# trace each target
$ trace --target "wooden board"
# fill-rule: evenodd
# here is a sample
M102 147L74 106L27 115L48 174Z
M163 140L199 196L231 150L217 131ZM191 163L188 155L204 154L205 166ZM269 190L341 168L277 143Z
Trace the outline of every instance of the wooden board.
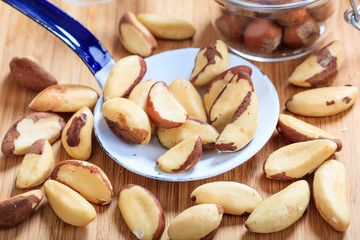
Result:
M290 181L276 181L265 178L262 168L263 163L269 154L286 144L275 130L272 138L256 155L244 164L228 172L209 179L183 183L158 181L140 176L128 171L116 163L104 153L94 138L93 155L89 161L99 166L106 172L114 187L115 197L109 206L95 206L97 218L86 227L74 227L64 223L56 216L45 198L34 213L18 227L6 230L0 230L0 239L135 239L123 220L118 207L118 192L123 185L131 183L146 187L157 196L165 211L166 219L166 230L173 217L192 205L189 196L193 189L204 183L223 180L237 181L254 187L264 199L289 185ZM19 86L9 74L9 63L12 57L20 55L31 55L38 59L44 67L54 75L60 83L78 83L88 85L100 91L95 80L85 65L65 44L37 24L4 3L0 2L0 135L1 140L9 127L18 119L30 111L27 106L36 94ZM337 232L328 223L324 221L316 209L312 199L303 217L293 225L281 232L269 234L256 234L247 231L244 224L247 217L225 215L218 231L213 239L360 239L360 207L359 203L360 193L360 149L359 145L360 131L358 125L360 118L360 104L358 99L354 106L349 110L331 117L321 118L300 118L340 137L345 147L333 157L345 164L347 171L348 194L351 207L352 220L349 229L344 233ZM70 4L64 1L54 0L55 4L77 19L94 33L103 43L116 60L129 54L121 46L117 34L118 21L125 11L131 11L135 13L173 13L181 15L193 22L197 29L197 33L193 39L182 41L173 41L159 40L156 53L172 49L186 47L202 47L212 40L216 39L216 34L210 23L207 0L158 0L154 1L138 0L120 0L103 5L89 6L79 6ZM330 84L337 85L351 84L359 88L360 78L359 64L360 60L360 33L342 19L342 14L349 5L348 1L341 1L337 23L332 27L332 34L327 40L339 39L345 43L345 64ZM288 98L301 89L288 85L286 79L302 59L279 63L255 63L273 82L280 96L281 112L285 112L284 103ZM0 200L25 192L15 187L15 177L23 157L14 157L4 156L0 152ZM53 145L57 162L71 158L66 154L59 141ZM165 231L161 239L169 239ZM312 175L306 178L311 185Z

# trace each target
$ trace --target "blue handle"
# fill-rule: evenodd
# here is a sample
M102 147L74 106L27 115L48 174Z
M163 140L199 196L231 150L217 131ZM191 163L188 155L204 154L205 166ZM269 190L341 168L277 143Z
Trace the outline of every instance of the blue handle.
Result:
M111 56L105 48L95 36L88 30L78 22L63 11L52 4L45 0L1 0L12 6L32 19L47 29L59 38L75 51L79 57L83 60L93 74L94 75L106 66L110 62L114 62ZM101 86L104 83L99 82Z

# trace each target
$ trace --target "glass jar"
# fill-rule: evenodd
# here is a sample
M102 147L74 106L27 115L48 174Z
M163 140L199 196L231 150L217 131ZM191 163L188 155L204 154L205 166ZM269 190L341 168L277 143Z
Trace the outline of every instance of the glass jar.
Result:
M294 59L305 55L317 48L327 37L330 32L332 27L336 26L336 17L339 4L339 0L210 0L210 11L212 23L221 38L228 46L231 50L239 55L252 60L264 62L274 62Z

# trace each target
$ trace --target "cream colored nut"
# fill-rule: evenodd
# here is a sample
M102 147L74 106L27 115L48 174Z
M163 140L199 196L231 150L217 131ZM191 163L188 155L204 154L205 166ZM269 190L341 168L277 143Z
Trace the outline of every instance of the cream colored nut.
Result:
M330 160L323 163L316 171L314 175L313 190L315 204L322 217L335 229L339 231L346 231L350 223L350 210L349 201L347 195L346 170L343 164L335 160Z
M135 103L127 99L123 98L114 98L109 100L104 103L102 109L104 117L109 127L113 132L116 136L120 138L126 142L134 144L146 144L150 141L151 135L151 128L149 119L147 115L142 108L141 108Z
M127 225L135 236L139 239L151 239L155 240L160 239L165 227L165 218L163 210L159 202L155 196L148 190L140 186L131 184L125 186L120 190L119 199L119 207L122 215Z
M0 228L9 228L14 227L24 221L35 209L38 205L42 199L43 195L41 190L32 190L0 202Z
M33 91L37 92L41 91L49 86L57 84L55 77L48 72L39 64L37 60L32 57L14 57L10 63L10 69L11 73L19 84L24 87Z
M330 87L318 88L305 91L296 94L285 103L287 110L293 113L304 116L321 117L326 116L330 116L344 111L352 106L358 96L359 91L357 87L345 86L343 87Z
M169 86L169 88L172 93L178 101L184 108L187 112L189 117L192 118L200 120L204 122L207 122L207 116L205 111L203 102L200 95L193 85L187 80L184 78L176 78Z
M253 83L249 75L245 72L241 72L234 75L232 79L227 83L215 100L209 111L209 120L210 124L216 128L220 132L222 132L227 124L229 123L236 112L244 110L247 108L238 109L244 104L249 103L251 95L254 91Z
M59 182L66 185L82 195L85 199L93 203L100 205L105 205L110 203L112 199L113 195L113 189L110 181L107 176L103 171L103 170L94 164L88 162L77 160L67 160L58 163L51 174L51 179Z
M171 148L185 139L194 135L199 135L202 141L203 148L214 148L216 139L218 138L219 134L215 128L208 124L199 120L189 118L184 124L179 127L170 129L160 128L157 129L157 136L160 144L167 148Z
M199 50L196 57L195 61L194 68L190 77L190 82L195 86L202 86L207 84L219 74L224 71L227 67L228 63L228 51L225 43L220 40L215 41L211 42L205 47Z
M194 239L210 239L215 233L221 222L224 210L221 206L214 204L201 204L189 208L180 213L170 224L168 231L169 238L173 240Z
M47 88L42 91L33 99L29 105L29 108L34 111L41 111L64 112L75 112L85 106L90 108L94 107L97 101L98 97L97 92L93 89L89 87L83 85L71 84L65 84L63 85L54 85Z
M307 174L311 174L316 168L336 151L337 147L336 143L330 140L324 139L320 140L313 140L304 142L294 143L281 148L272 153L267 159L264 164L264 172L268 178L276 179L281 180L291 180L298 179L303 177Z
M226 85L233 77L235 75L238 73L242 72L246 72L250 77L252 73L252 69L249 67L244 65L240 65L229 69L216 76L209 84L204 94L203 99L204 104L206 112L207 113L209 113L211 107L218 96L222 90Z
M84 198L78 193L67 186L63 184L53 180L47 180L44 185L45 194L49 202L51 207L57 216L64 222L74 226L85 226L87 225L96 218L96 212L93 206Z
M310 198L310 191L309 184L304 180L300 180L291 184L284 189L266 199L257 206L245 222L245 226L250 232L267 233L276 232L285 229L294 223L302 216L308 205Z
M146 63L142 57L136 55L132 55L121 59L113 66L108 76L104 89L104 101L108 100L115 97L126 97L132 90L141 80L145 74L147 69Z
M41 184L46 181L49 176L50 176L51 172L54 167L55 163L53 151L51 146L46 139L39 139L32 144L28 150L22 162L16 177L16 186L19 188L27 188L34 187Z
M128 99L132 101L138 105L146 112L147 112L147 100L148 94L152 85L156 83L156 81L151 79L141 82L134 87L130 93L128 97Z
M61 136L62 144L67 153L74 159L83 160L87 160L90 158L92 151L92 134L94 123L94 117L90 109L85 106L76 112L70 119L65 126Z
M188 117L187 113L183 106L179 103L168 87L165 82L156 82L151 88L148 95L147 102L147 112L150 118L154 123L157 127L166 128L173 128L181 126L185 122Z
M330 77L339 71L343 63L344 59L344 55L343 44L339 41L335 41L330 44L315 53L306 59L296 68L292 74L288 79L289 83L302 87L313 87L320 86L326 84Z
M194 167L199 161L201 157L202 153L202 145L201 138L195 134L194 136L184 139L183 141L171 148L157 159L156 166L160 169L166 172L173 173L179 173L187 171Z
M337 150L335 151L340 151L342 148L342 144L341 140L337 137L312 125L305 122L290 115L284 114L280 114L277 126L278 131L285 139L291 143L306 141L318 139L328 139L334 141L337 145Z
M237 182L225 181L218 181L204 184L197 187L191 194L191 199L194 203L198 204L209 203L220 205L224 209L224 213L229 214L237 215L241 215L246 213L250 213L254 210L256 206L262 202L262 198L256 190L246 185Z
M179 16L174 15L156 14L140 14L136 16L140 22L156 37L166 39L177 40L181 40L185 39L190 38L196 33L196 29L190 22L183 18Z
M156 38L150 33L148 29L139 22L134 14L130 12L126 12L121 19L119 25L119 34L120 40L124 48L130 53L139 55L143 57L150 56L155 50L157 46Z
M39 139L47 139L49 142L51 144L56 141L59 137L65 125L64 119L58 115L52 113L40 112L31 113L15 122L8 131L4 137L1 149L4 155L24 155L32 144Z
M215 143L215 148L220 151L225 152L233 152L238 151L245 147L252 139L256 132L257 127L258 109L258 104L257 97L255 92L249 91L238 108L228 124L225 127L218 138Z

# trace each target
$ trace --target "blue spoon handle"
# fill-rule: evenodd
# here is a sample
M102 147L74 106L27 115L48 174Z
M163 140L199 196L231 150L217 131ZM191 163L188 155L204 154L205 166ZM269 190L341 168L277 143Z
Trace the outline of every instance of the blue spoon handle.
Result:
M103 89L107 75L114 63L114 61L109 53L97 38L93 34L77 21L56 6L45 0L2 0L32 19L47 29L68 45L85 63L96 78ZM106 68L106 73L99 73L103 70Z

